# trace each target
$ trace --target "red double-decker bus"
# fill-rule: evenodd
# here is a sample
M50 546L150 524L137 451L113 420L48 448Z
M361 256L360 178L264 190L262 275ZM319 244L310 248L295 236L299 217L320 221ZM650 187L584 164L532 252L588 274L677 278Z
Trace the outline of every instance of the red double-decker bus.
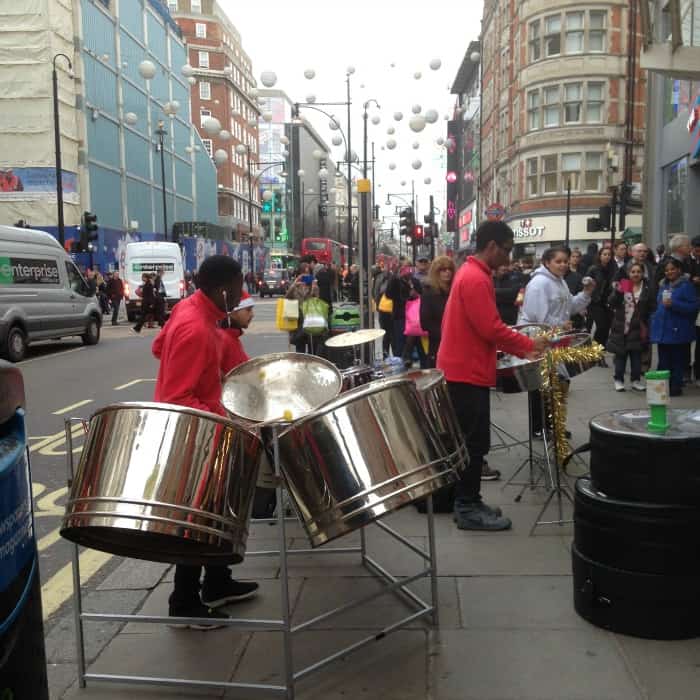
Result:
M317 261L326 264L334 263L339 267L345 265L347 261L347 246L329 238L312 237L302 239L301 246L301 256L310 255L315 257Z

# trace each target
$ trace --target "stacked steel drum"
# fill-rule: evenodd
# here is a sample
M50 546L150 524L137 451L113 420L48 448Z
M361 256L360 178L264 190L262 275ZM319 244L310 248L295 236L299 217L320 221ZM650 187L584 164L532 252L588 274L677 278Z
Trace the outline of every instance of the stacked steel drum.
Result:
M575 608L580 615L593 624L612 631L651 639L682 639L700 636L700 411L672 409L669 413L670 428L663 434L648 432L649 412L642 410L610 412L596 417L590 422L590 477L578 479L575 490L574 541L572 550Z

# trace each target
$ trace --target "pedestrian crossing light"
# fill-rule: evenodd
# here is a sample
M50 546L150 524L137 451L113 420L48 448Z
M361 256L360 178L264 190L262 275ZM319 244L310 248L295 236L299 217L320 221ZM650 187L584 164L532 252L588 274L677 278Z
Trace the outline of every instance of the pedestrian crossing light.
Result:
M410 236L412 235L415 222L414 214L412 208L409 207L404 209L400 212L400 236Z
M98 240L98 230L97 215L91 212L85 211L82 217L80 233L80 247L83 252L88 251L92 242Z
M424 226L419 224L413 227L413 236L417 242L421 242L424 238Z

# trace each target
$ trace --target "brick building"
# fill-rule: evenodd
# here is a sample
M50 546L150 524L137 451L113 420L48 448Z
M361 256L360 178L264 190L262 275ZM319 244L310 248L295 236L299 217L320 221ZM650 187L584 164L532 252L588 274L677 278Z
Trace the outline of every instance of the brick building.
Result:
M584 2L573 0L486 0L482 22L481 160L479 178L480 216L491 203L501 203L506 209L505 220L516 230L516 254L538 253L553 243L565 240L567 185L571 187L570 242L582 248L589 242L609 239L610 232L587 232L587 219L598 216L599 207L611 202L610 189L628 182L628 211L624 225L629 234L640 231L641 182L645 118L646 77L640 69L638 57L641 43L633 17L634 32L630 32L629 2Z
M249 56L244 52L240 34L216 0L168 0L167 4L187 43L189 63L194 70L191 99L192 118L210 155L221 149L227 153L229 159L218 168L218 204L219 224L233 230L234 238L248 240L249 224L249 189L246 156L235 153L236 146L242 143L249 147L252 162L259 160L258 133L259 110L256 97L256 85ZM260 214L260 193L258 187L252 187L252 223L254 232L258 230ZM201 126L210 117L217 118L223 128L217 137L210 136Z

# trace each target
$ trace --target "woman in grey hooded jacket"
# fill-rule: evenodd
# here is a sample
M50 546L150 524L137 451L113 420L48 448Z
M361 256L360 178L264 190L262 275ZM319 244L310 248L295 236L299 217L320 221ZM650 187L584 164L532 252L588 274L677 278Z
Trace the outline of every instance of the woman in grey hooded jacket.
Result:
M519 324L545 324L553 327L571 329L571 316L584 312L591 300L591 293L596 283L586 278L582 293L572 295L564 279L569 266L569 252L564 248L554 247L546 250L542 256L542 265L534 272L526 290L518 321ZM532 419L532 429L534 437L540 437L542 433L542 419L541 396L539 390L529 394Z

